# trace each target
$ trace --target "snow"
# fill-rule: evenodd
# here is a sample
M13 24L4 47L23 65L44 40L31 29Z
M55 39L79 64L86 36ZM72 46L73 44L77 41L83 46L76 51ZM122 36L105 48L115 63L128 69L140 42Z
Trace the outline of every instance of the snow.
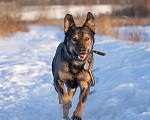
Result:
M45 27L37 26L30 26L30 31L26 33L19 32L16 34L7 38L0 38L0 120L62 120L62 109L58 102L58 97L53 85L53 78L51 68L51 64L56 48L59 43L63 41L64 35L62 26L49 26ZM94 69L93 73L96 83L94 87L91 87L92 94L89 97L84 109L83 116L83 120L149 120L150 118L150 56L150 43L148 42L142 43L144 42L135 43L128 41L120 41L108 36L96 35L95 38L96 39L94 47L95 50L98 50L106 53L105 57L97 56L99 55L94 54ZM73 106L71 107L69 115L71 117L78 101L79 95L79 88L72 101ZM150 33L150 25L147 28L147 33Z

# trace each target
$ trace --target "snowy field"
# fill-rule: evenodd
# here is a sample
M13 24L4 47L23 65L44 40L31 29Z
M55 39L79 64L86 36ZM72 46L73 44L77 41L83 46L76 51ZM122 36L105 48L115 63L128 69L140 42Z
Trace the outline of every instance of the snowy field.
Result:
M4 39L0 37L0 120L62 120L62 111L61 107L58 103L58 98L53 85L53 78L51 68L51 64L57 45L64 40L64 34L62 30L61 26L50 27L30 26L30 31L27 33L18 32L18 33L10 37ZM105 57L94 55L94 69L93 73L96 81L96 85L91 88L92 94L90 95L85 107L83 114L83 120L150 120L150 42L141 43L143 42L133 43L129 41L120 41L115 39L108 36L97 35L95 36L96 40L94 49L99 50L106 53ZM78 90L72 101L73 105L70 111L70 118L74 110L78 101L79 89ZM150 34L150 25L147 28L148 33Z

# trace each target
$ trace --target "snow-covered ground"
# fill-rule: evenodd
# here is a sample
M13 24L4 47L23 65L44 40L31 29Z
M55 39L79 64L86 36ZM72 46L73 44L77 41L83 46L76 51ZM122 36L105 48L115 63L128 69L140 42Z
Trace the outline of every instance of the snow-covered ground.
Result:
M23 33L19 32L12 36L4 39L0 37L0 120L62 120L62 111L61 107L58 102L57 94L53 86L53 79L51 69L51 64L57 45L64 40L64 34L61 26L48 27L32 26L31 25L29 33ZM99 35L95 35L96 40L94 49L99 50L106 53L105 58L94 54L94 69L93 73L96 81L96 85L91 88L92 94L90 95L85 107L83 114L83 120L150 120L150 42L142 43L134 43L127 41L120 41L110 37ZM79 89L72 100L73 106L70 111L70 118L74 110L78 101Z

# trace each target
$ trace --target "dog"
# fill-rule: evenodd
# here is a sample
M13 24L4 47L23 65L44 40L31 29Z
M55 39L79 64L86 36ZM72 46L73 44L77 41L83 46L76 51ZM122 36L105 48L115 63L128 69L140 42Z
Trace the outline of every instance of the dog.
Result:
M76 27L73 17L69 14L66 15L64 19L64 31L65 35L64 42L60 43L58 47L57 48L55 55L52 62L52 71L54 78L54 85L56 90L58 94L59 102L63 107L63 118L65 119L69 119L69 118L68 114L71 107L72 106L71 101L75 93L78 86L80 87L80 92L79 101L75 110L72 117L72 120L81 120L84 107L89 95L92 82L91 81L91 72L90 74L88 70L89 68L92 72L93 62L93 47L95 39L94 40L95 28L94 17L92 13L88 12L85 23L80 27ZM66 90L64 85L66 85L67 90Z

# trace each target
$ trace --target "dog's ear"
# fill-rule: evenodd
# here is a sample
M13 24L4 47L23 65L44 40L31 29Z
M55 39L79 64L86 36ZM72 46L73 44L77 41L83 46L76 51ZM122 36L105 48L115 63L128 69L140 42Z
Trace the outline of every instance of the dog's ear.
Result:
M70 30L76 29L75 28L76 26L73 18L72 15L68 14L67 14L64 19L64 30L65 34L68 34Z
M88 12L86 20L83 26L87 26L94 34L95 32L95 28L94 17L91 12Z

